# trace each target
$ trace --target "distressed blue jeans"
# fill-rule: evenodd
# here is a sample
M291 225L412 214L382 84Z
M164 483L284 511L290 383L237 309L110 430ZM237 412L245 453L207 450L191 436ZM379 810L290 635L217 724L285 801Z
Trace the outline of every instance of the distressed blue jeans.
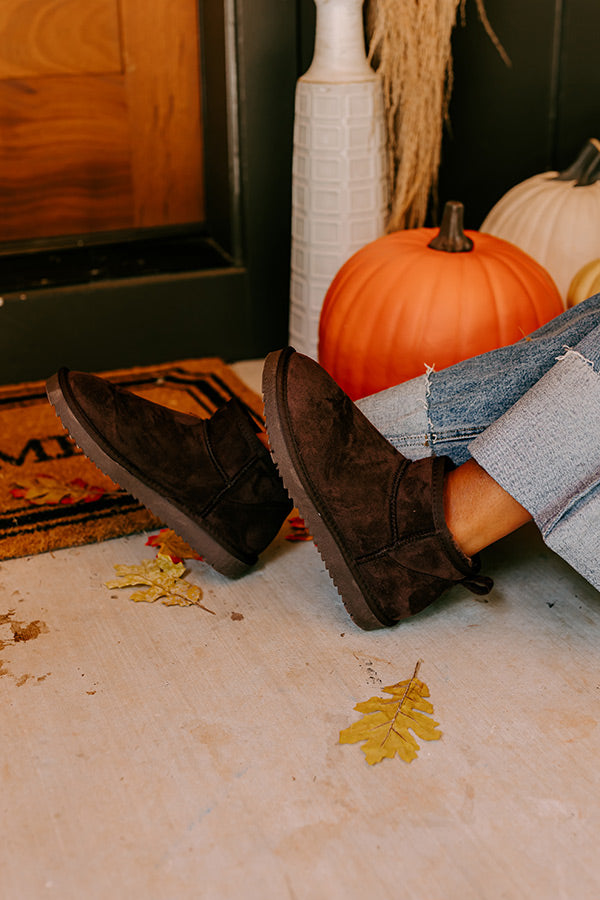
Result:
M600 293L562 314L517 343L464 361L437 373L424 362L424 375L360 401L359 407L385 437L407 457L414 459L428 455L448 455L457 465L472 457L509 493L530 512L546 543L598 589L600 589Z

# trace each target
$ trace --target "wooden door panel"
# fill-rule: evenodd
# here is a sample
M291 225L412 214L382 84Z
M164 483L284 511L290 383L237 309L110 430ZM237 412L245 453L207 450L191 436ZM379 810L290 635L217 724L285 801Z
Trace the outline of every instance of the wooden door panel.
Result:
M59 0L0 0L0 199L3 211L0 221L0 241L198 222L204 218L204 197L197 10L194 0Z
M199 27L196 0L163 1L150 0L121 0L126 84L132 140L131 145L134 194L134 219L139 227L200 221L203 217L204 200L200 94L200 81L197 67L190 66L190 60L198 60ZM152 17L148 14L149 6L153 6Z
M119 27L118 0L31 0L0 0L0 78L14 79L47 74L82 73L120 73L122 66Z
M27 239L40 228L43 235L73 234L113 228L127 228L133 226L129 134L123 76L81 77L56 76L51 78L26 81L0 81L1 140L0 187L0 234L9 239Z

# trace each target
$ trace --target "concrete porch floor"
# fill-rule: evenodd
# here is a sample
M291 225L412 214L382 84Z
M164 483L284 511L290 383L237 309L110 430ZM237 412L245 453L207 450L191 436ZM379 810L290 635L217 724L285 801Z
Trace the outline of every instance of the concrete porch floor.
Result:
M0 616L14 610L13 621L42 623L37 639L11 643L9 625L0 625L0 691L2 698L2 824L0 897L4 900L138 898L153 900L360 900L533 900L595 900L600 895L599 812L600 595L544 546L530 525L485 553L483 570L496 579L487 603L457 587L421 615L391 630L365 634L352 625L313 545L276 541L249 575L233 583L199 562L190 562L188 579L203 587L206 605L216 612L130 602L128 590L108 590L103 582L115 577L114 563L134 564L153 555L144 535L0 563ZM338 745L338 733L358 717L353 705L410 676L421 657L420 676L428 685L443 739L426 743L410 766L397 758L369 767L359 745ZM236 367L255 389L260 382L260 364L250 363Z

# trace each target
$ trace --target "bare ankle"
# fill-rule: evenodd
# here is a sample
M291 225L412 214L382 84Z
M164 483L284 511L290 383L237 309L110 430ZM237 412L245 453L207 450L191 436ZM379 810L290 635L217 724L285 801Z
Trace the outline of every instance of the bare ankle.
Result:
M447 474L444 489L444 508L447 525L459 548L469 557L510 533L531 519L530 514L487 473L472 459Z

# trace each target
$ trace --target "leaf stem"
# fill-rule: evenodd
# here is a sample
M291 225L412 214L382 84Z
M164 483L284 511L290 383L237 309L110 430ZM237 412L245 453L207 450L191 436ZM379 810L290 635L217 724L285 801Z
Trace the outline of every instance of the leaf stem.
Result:
M390 735L395 729L395 723L404 703L413 684L416 679L419 670L423 660L419 659L416 664L413 674L407 685L405 690L399 702L395 713L391 721L386 735L381 744L382 748L384 746Z

